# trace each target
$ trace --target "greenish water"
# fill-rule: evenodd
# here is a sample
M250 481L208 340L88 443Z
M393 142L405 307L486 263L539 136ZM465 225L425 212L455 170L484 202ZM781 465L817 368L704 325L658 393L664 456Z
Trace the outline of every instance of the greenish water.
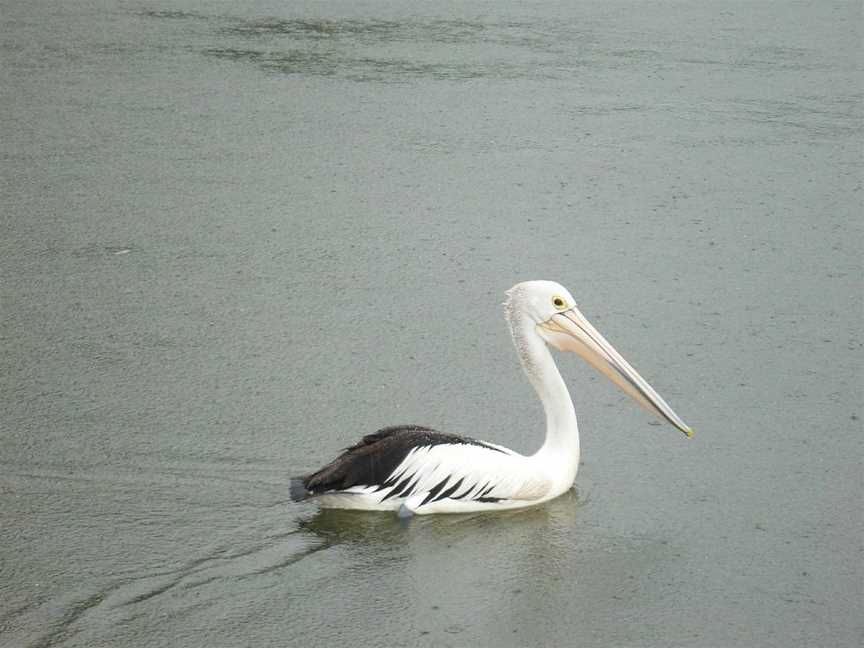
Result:
M615 646L857 646L864 638L862 423L862 17L859 3L694 2L472 3L75 2L2 3L0 78L0 646ZM499 309L505 288L532 277L557 280L570 288L584 313L698 432L692 441L653 420L573 356L559 359L580 417L584 456L575 491L537 509L503 514L419 518L404 526L391 515L331 512L287 501L288 477L318 466L360 436L388 424L416 422L532 452L542 442L542 412L519 368Z

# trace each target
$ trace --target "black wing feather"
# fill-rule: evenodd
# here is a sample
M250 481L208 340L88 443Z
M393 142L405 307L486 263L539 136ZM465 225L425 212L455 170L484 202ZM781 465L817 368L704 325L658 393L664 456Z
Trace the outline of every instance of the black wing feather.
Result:
M355 486L392 486L395 482L387 481L413 448L443 444L466 444L477 445L504 453L501 449L477 440L453 434L443 433L426 427L413 425L387 427L367 435L358 443L346 449L334 460L316 472L298 478L306 493L299 493L297 488L291 488L291 497L296 501L302 499L307 495L315 495L330 491L343 491ZM403 481L411 476L402 475Z

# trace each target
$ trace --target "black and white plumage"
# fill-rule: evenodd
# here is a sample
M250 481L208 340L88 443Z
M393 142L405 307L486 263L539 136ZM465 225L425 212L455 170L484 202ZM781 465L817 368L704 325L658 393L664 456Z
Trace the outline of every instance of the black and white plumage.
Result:
M331 494L369 495L377 498L386 510L394 506L387 500L402 501L420 493L419 507L445 499L490 503L500 501L501 497L495 496L496 485L490 478L480 482L476 471L458 470L450 455L467 457L497 453L502 461L515 453L506 448L470 438L441 432L423 426L407 425L387 427L365 437L318 471L295 480L292 485L294 499ZM429 469L431 459L438 459L437 469ZM356 502L357 498L352 497L347 503Z
M527 457L496 444L413 425L387 427L366 436L320 470L291 480L291 498L297 501L313 498L324 507L375 510L399 510L401 514L475 511L523 507L552 499L569 489L574 482L579 460L579 436L573 404L547 345L579 354L638 402L691 437L692 431L581 314L568 291L555 282L534 281L518 284L509 291L505 308L508 322L522 367L541 399L546 414L547 428L546 441L536 454Z

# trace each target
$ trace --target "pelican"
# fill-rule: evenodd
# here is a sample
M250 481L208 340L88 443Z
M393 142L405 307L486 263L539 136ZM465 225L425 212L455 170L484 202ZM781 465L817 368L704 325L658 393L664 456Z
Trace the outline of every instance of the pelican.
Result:
M694 432L583 316L568 289L552 281L526 281L506 291L505 314L521 366L541 400L546 418L546 438L539 451L527 457L500 445L414 425L386 427L366 436L318 471L290 480L290 495L295 502L311 498L326 508L397 511L401 518L415 514L456 513L519 508L539 504L563 494L573 486L581 455L576 415L572 400L548 347L575 352L637 402L690 437Z

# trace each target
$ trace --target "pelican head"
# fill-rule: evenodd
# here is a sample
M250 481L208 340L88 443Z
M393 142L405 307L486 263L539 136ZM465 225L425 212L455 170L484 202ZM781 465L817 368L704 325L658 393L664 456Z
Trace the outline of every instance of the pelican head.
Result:
M517 284L507 292L509 308L516 308L533 321L536 333L549 345L561 351L575 352L648 411L665 420L691 438L693 432L663 399L590 323L578 309L570 292L558 283L549 281L530 281Z

